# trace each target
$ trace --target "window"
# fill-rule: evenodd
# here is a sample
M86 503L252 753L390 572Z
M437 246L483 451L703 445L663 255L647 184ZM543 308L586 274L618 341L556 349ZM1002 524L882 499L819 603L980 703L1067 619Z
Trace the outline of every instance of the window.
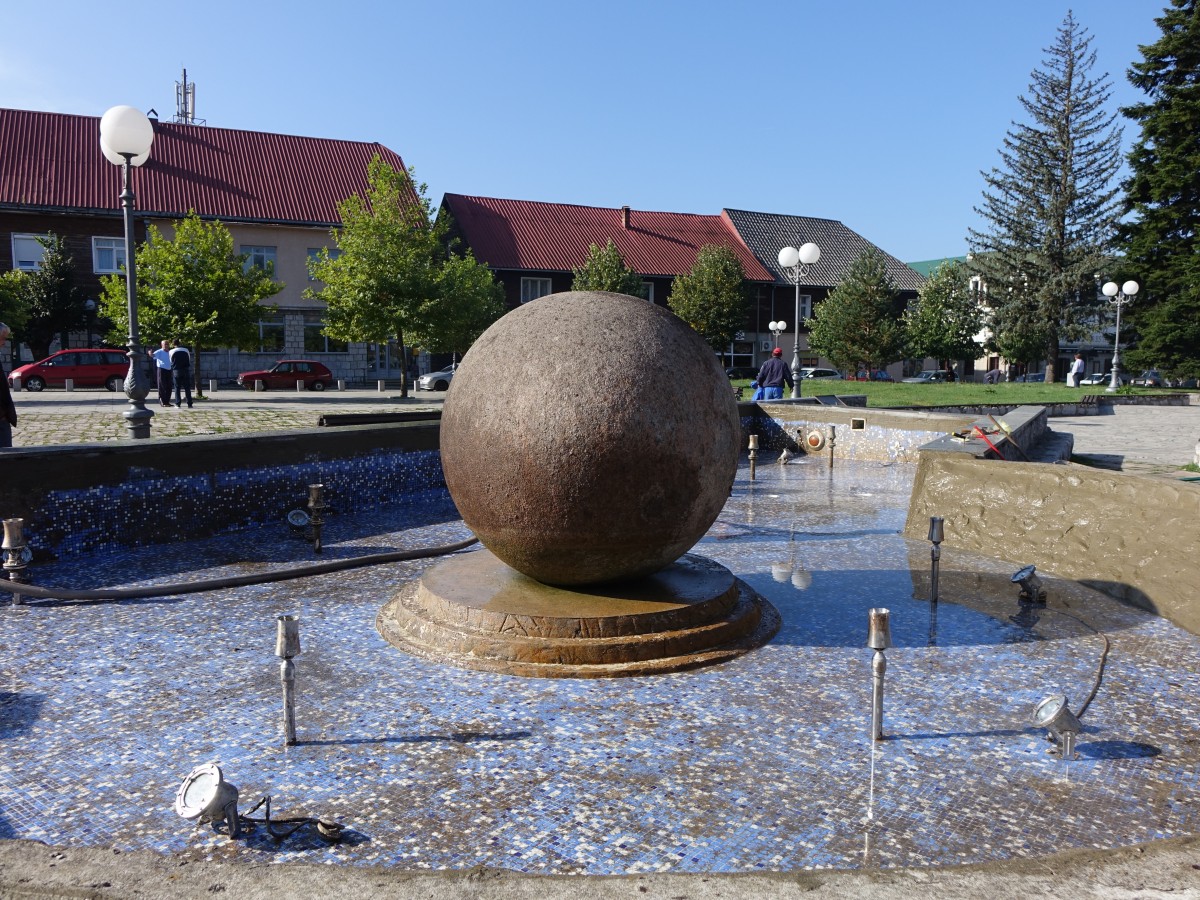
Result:
M799 312L801 325L805 319L812 317L812 299L811 295L799 295L800 307Z
M312 268L319 258L322 249L328 249L328 254L331 259L337 259L342 255L342 251L337 248L307 248L307 259L308 281L317 281L312 272Z
M547 278L539 278L523 277L521 280L521 290L520 301L522 304L546 295L553 293L551 279Z
M258 323L260 338L259 352L282 352L285 345L285 328L282 313L262 318Z
M12 234L13 268L28 271L37 271L43 258L45 250L40 241L45 236L29 234Z
M98 274L116 274L123 271L125 264L125 247L123 238L105 237L92 237L93 257L93 271Z
M643 281L641 285L641 293L642 297L652 303L654 302L654 286L653 282L647 281Z
M241 245L240 252L247 257L245 265L247 272L251 266L260 268L274 276L276 260L276 246L261 246Z
M348 352L348 346L346 342L327 337L322 332L324 322L321 314L314 312L304 312L304 348L306 352L317 353Z

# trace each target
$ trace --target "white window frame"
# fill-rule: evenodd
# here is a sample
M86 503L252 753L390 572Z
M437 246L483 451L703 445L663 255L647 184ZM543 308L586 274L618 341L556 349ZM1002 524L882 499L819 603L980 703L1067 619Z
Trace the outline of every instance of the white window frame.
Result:
M812 295L803 294L799 296L800 306L800 322L812 317Z
M643 298L654 304L654 283L650 281L643 281L641 282Z
M50 236L45 234L13 233L11 237L12 241L12 257L14 270L29 271L40 271L40 264L44 256L45 248L39 241ZM18 241L22 244L29 242L37 246L37 256L36 261L30 258L24 259L20 258L22 254L18 252ZM33 254L25 253L24 255L28 257Z
M523 304L553 293L552 280L546 277L522 277L520 284L520 302Z
M277 272L277 247L265 245L241 245L240 254L247 256L246 265L248 271L250 267L257 267L266 271L267 267L266 263L270 263L270 270L273 281Z
M123 272L125 264L125 246L123 238L107 236L92 236L93 273L98 274L119 274ZM101 252L106 250L112 252L113 267L104 267L101 262Z

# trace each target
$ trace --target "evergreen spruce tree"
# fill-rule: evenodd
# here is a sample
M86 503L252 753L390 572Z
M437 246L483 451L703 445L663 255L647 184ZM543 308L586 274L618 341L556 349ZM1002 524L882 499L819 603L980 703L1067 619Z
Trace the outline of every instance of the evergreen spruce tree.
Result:
M983 277L993 315L995 342L1011 360L1046 359L1046 381L1052 381L1061 338L1082 339L1093 332L1102 301L1096 287L1096 275L1106 270L1119 210L1114 179L1120 164L1120 132L1115 113L1105 110L1112 91L1108 75L1090 76L1096 60L1089 34L1068 13L1052 46L1047 48L1043 68L1033 71L1028 95L1019 97L1029 121L1012 125L1000 151L1002 166L983 174L986 184L982 205L975 210L986 222L986 231L969 230L973 270Z
M1200 137L1200 11L1195 0L1173 0L1157 21L1163 36L1155 43L1140 47L1144 60L1133 65L1127 77L1148 96L1145 102L1121 110L1141 126L1141 135L1128 157L1131 175L1125 185L1128 205L1134 216L1120 228L1120 246L1126 258L1119 272L1111 273L1119 284L1128 277L1143 283L1135 301L1126 308L1138 344L1124 357L1132 368L1158 367L1171 376L1200 376ZM1122 337L1132 336L1122 328Z
M844 279L814 311L814 316L805 322L810 331L809 345L812 350L830 360L838 368L854 371L859 367L880 368L902 357L905 337L902 321L898 293L888 275L886 260L878 250L870 249L853 263Z
M27 314L21 336L33 353L36 361L50 355L50 348L57 336L62 350L69 346L68 333L85 322L85 297L75 280L75 264L62 238L54 233L38 239L44 249L43 257L37 270L29 272L18 282Z

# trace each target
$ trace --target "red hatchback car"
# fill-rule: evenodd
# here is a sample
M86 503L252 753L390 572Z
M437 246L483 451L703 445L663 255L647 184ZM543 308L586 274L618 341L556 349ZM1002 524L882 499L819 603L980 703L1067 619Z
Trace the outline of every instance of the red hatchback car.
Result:
M75 387L104 387L111 391L117 391L124 381L129 367L126 351L113 349L72 349L57 352L40 361L18 367L9 374L9 382L15 387L19 382L27 391L40 392L48 386L63 387L68 379L72 381Z
M257 380L263 382L264 389L276 389L295 390L298 382L303 380L305 389L318 391L322 391L333 384L332 372L322 363L308 360L283 360L278 362L269 370L243 372L238 375L237 383L252 391Z

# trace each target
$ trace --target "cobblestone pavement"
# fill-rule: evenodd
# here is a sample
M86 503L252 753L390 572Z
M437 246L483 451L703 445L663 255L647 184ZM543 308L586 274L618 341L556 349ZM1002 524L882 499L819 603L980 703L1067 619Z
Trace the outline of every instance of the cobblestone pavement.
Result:
M305 393L273 392L253 393L229 387L196 399L193 408L161 408L153 396L146 403L155 414L151 425L152 437L181 437L193 435L232 434L317 427L319 416L330 413L387 412L440 409L444 392L413 393L402 399L398 391L347 390L343 392ZM128 400L122 395L100 390L25 392L15 394L20 426L13 432L14 447L24 447L128 440L128 429L122 414L130 408Z

